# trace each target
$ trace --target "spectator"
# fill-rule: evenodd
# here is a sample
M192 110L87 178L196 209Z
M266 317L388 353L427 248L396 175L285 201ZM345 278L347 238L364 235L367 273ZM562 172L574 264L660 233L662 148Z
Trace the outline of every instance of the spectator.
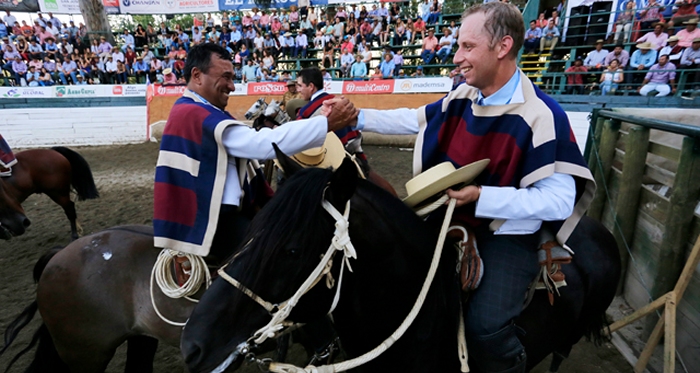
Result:
M411 41L411 44L414 44L414 40L416 39L416 36L420 35L421 39L425 39L425 35L426 25L423 19L417 17L415 22L413 24L413 28L414 30Z
M109 54L110 54L113 48L111 44L108 42L104 36L103 36L101 37L100 38L100 43L97 49L100 56L100 57L104 57Z
M326 70L327 69L322 67L320 70L324 81L331 81L332 79L332 75L331 77L330 73Z
M399 48L396 53L393 57L393 61L395 66L394 72L394 76L398 76L399 72L402 68L404 63L404 58L402 54L403 53L403 49Z
M525 31L524 49L524 53L527 54L534 53L534 52L540 44L541 33L541 29L536 26L536 21L534 20L530 22L529 29Z
M112 56L115 63L121 61L121 62L125 62L125 57L121 50L115 47L112 51Z
M148 45L148 36L145 29L144 28L141 24L138 24L135 31L134 32L134 39L135 47L138 48Z
M37 59L35 58L42 59L43 57L43 48L39 45L35 39L32 39L28 48L28 54L31 60L32 59Z
M148 46L144 46L143 49L141 56L143 58L143 62L150 66L152 60L155 59L155 56L152 51L150 51Z
M12 26L12 34L8 36L10 36L10 40L14 41L17 37L22 35L22 30L19 24L19 22L15 22L14 26Z
M679 40L678 37L675 35L670 37L667 41L668 45L661 49L659 55L669 55L669 61L674 64L678 68L680 67L680 63L682 55L684 49L678 44Z
M202 32L198 26L193 26L192 29L192 37L191 39L193 44L198 44L202 43L204 39L204 34L203 36ZM215 29L211 31L215 32ZM215 40L212 42L216 42Z
M662 48L667 45L668 33L664 32L665 28L665 23L655 23L653 31L647 33L641 37L637 39L636 43L640 43L647 42L651 43L653 48L658 51Z
M117 74L117 64L114 60L112 56L110 55L109 57L108 55L105 64L105 72L106 72L105 76L106 80L105 83L108 84L114 84L115 79Z
M558 29L555 25L554 19L550 19L547 28L542 29L540 41L540 49L539 53L542 54L545 48L546 47L550 47L550 54L554 49L559 39L560 33Z
M341 50L347 49L348 51L352 53L354 50L354 46L353 39L351 35L345 35L345 39L341 45Z
M459 66L456 66L451 72L450 70L449 76L453 81L452 86L452 90L460 84L466 81L466 79Z
M352 66L354 62L353 56L351 55L347 49L343 49L343 53L340 58L341 68L341 75L344 77L349 77L351 76L350 71Z
M384 19L382 19L379 23L380 27L379 36L379 45L387 45L389 42L389 33L390 31L388 22Z
M57 64L52 60L50 60L48 56L44 56L44 60L43 67L52 77L53 82L54 81L58 79L57 70Z
M34 34L34 30L31 26L27 25L26 21L24 20L22 20L22 24L21 31L23 36L28 39L32 39L31 38Z
M700 69L700 36L699 38L694 39L690 47L685 49L682 56L680 63L683 68L692 69ZM695 84L693 89L698 89L697 85L700 84L700 71L695 71L688 76L688 83L693 83Z
M632 55L630 61L630 67L638 71L649 69L656 61L657 57L657 52L652 49L652 43L647 42L636 45L637 49ZM637 83L643 79L644 75L637 73L633 74L633 83Z
M238 49L242 48L241 47L242 41L242 35L240 31L236 28L235 28L231 30L230 35L230 42L232 45L233 50Z
M28 70L27 66L21 56L17 55L12 63L12 70L14 73L14 77L16 85L20 85L25 86L26 82L25 78Z
M423 72L423 68L422 66L418 66L416 69L416 71L410 76L415 77L425 77L424 73Z
M605 62L604 66L608 67L613 59L617 59L619 67L623 69L626 67L629 60L629 53L625 50L623 44L617 44L614 48L613 52L608 54L605 58Z
M384 2L380 2L380 7L377 11L376 15L380 17L382 17L383 20L387 20L389 17L389 12L387 8L386 10L385 4Z
M552 18L551 16L549 20L554 21L554 26L559 27L560 25L560 20L559 13L557 10L553 10L552 13Z
M589 52L583 64L586 67L588 71L601 71L604 69L605 59L610 51L603 49L603 45L604 41L600 39L596 41L595 49L593 51Z
M606 69L601 76L600 80L601 86L601 95L606 95L610 93L614 94L619 84L623 82L624 78L624 70L620 66L619 62L616 58L610 59L610 61Z
M54 82L51 73L44 67L43 66L40 70L39 83L40 86L50 86L54 85Z
M384 59L379 66L382 74L383 78L387 79L393 77L395 68L395 65L393 61L393 57L389 54L385 54Z
M171 68L167 68L163 70L163 84L164 86L171 85L176 85L178 84L178 80L176 76Z
M566 69L567 77L567 81L566 94L583 94L584 92L584 73L588 72L587 68L583 66L583 62L580 57L574 61L574 65Z
M294 59L300 54L303 59L307 58L308 40L306 34L305 35L301 29L298 30L298 35L296 38L295 42Z
M623 31L624 31L624 37L622 40L623 43L628 41L629 39L632 27L635 17L635 12L636 6L634 0L629 0L625 6L625 10L618 15L615 26L614 43L617 43Z
M155 57L151 59L149 66L149 72L148 76L150 81L155 83L158 79L158 74L159 76L162 72L162 63L159 59Z
M116 84L126 84L127 82L127 69L125 64L121 61L117 61L116 80Z
M284 41L283 54L287 56L287 57L291 57L293 52L296 50L296 42L291 32L286 32L284 35Z
M433 2L431 6L430 7L430 14L427 22L429 25L436 24L437 24L440 18L441 14L441 6L438 1L439 0L433 0ZM385 3L381 3L383 8L384 4Z
M255 82L256 80L256 70L257 70L255 66L253 66L253 62L252 59L246 59L246 64L242 69L243 83L251 82Z
M362 25L360 27L360 33L361 35L367 43L371 44L372 42L372 33L373 29L372 25L370 25L369 21L366 17L363 21Z
M539 14L538 19L534 22L536 22L536 27L540 29L547 27L548 23L548 21L545 16L545 14L544 12Z
M88 83L84 78L82 75L77 75L77 78L75 83L73 84L78 85L87 85Z
M77 82L76 76L77 72L77 64L67 56L63 56L62 61L63 61L61 65L58 69L59 73L59 77L63 85L68 85L67 77L70 76L71 80L73 83ZM111 58L111 54L109 57Z
M330 67L334 66L334 55L335 47L333 43L331 42L327 42L324 47L323 54L321 61L321 65L324 66Z
M370 80L376 80L383 79L383 75L381 70L380 67L376 67L374 71L374 73L370 78Z
M256 30L255 35L253 39L253 50L259 52L257 53L261 53L264 48L264 44L265 40L262 35L258 32Z
M406 27L401 19L398 19L397 22L396 26L394 29L394 36L392 40L392 44L395 46L402 46L404 41L405 39L406 41Z
M436 55L438 60L440 60L443 64L447 63L448 58L452 51L453 45L455 41L454 37L453 37L449 28L443 28L444 36L440 38L439 45L439 49Z
M652 91L657 91L656 97L660 97L667 96L670 92L676 93L675 82L675 71L676 67L672 63L668 63L669 60L667 55L664 55L659 58L659 63L653 65L649 70L641 86L638 90L641 96L647 96Z
M143 57L138 56L133 66L134 75L135 75L137 83L141 83L143 78L144 83L148 73L150 69L149 65L143 61Z
M122 51L126 51L127 48L132 48L132 50L135 49L135 40L133 35L131 35L128 29L124 29L123 34L121 37L124 43L121 48Z
M313 26L311 22L306 15L302 15L301 17L301 21L299 25L299 29L304 33L308 35L313 35Z
M10 31L11 31L11 26L9 27L5 25L4 21L0 21L0 38L3 38L8 36Z
M350 75L354 80L363 80L367 73L367 66L362 60L362 55L358 53L355 57L355 61L352 65Z
M695 19L697 20L697 13L696 8L697 2L693 0L675 0L675 7L677 7L677 11L673 15L669 23L669 27L672 27L677 24L681 23L685 25L687 20L688 21ZM681 44L683 40L681 37Z
M639 12L640 20L640 26L641 30L648 30L654 24L660 22L661 19L660 12L666 8L658 4L656 0L648 0L647 4L643 10Z
M428 22L430 15L431 3L427 0L423 0L419 7L421 18L424 22Z
M438 45L438 41L434 34L434 29L430 29L428 32L428 37L424 38L423 41L422 48L421 57L425 64L431 64L432 61L436 54L436 49Z
M69 23L70 24L68 28L69 37L71 42L76 42L80 40L81 38L79 37L80 29L79 27L75 26L74 21L70 20Z
M127 47L125 55L124 53L125 63L130 74L132 73L133 67L135 61L137 56L135 52L129 47Z
M694 39L700 37L700 29L697 28L698 20L699 19L695 18L682 23L687 27L683 30L679 31L676 35L679 39L679 45L684 48L690 47Z
M171 57L167 55L163 57L163 61L161 63L162 69L171 68L171 70L174 66L174 59L170 58Z
M43 66L43 62L42 59L38 57L33 57L28 64L29 67L34 66L36 70L34 71L39 72Z
M242 72L241 63L239 62L235 62L234 65L234 81L237 82L242 82Z
M46 39L51 38L56 38L56 36L50 32L46 30L45 26L40 26L39 30L36 34L36 36L41 44L44 44ZM32 39L27 39L30 40Z
M178 30L178 38L180 42L180 45L183 46L185 51L189 51L190 40L188 35L182 30L180 30L182 29Z
M4 23L8 26L6 27L10 27L14 26L17 21L16 17L12 15L10 10L5 10L6 14L3 18Z

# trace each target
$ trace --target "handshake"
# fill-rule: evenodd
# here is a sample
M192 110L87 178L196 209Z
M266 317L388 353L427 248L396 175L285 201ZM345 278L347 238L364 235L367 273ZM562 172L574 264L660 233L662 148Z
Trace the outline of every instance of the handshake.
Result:
M359 109L355 108L353 104L345 97L337 97L324 101L321 110L322 115L326 116L328 121L328 132L335 131L348 127L354 127L357 123L357 118L359 114Z

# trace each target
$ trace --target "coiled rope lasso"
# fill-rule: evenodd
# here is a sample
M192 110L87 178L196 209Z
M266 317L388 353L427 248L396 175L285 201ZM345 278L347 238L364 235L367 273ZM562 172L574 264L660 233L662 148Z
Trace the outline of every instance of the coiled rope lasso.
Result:
M168 249L163 249L159 254L153 267L150 280L150 292L151 302L155 312L163 321L171 325L184 327L187 322L176 322L169 319L162 315L155 302L154 291L154 278L162 293L172 299L184 298L194 303L198 303L198 300L190 297L198 292L204 283L207 289L211 283L211 274L202 256L180 252ZM191 271L190 276L181 287L174 278L172 270L174 261L176 257L186 257L191 265Z

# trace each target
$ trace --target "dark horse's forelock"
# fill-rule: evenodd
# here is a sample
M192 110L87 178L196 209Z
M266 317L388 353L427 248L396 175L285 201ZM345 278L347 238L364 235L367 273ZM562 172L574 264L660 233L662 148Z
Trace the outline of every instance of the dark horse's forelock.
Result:
M299 261L306 263L316 263L320 258L316 257L315 251L307 248L316 247L315 243L323 241L326 245L330 244L330 238L324 240L323 234L316 234L325 222L330 222L331 218L323 209L321 203L326 188L333 174L331 170L314 168L299 171L288 179L266 206L256 215L251 224L245 238L242 242L249 243L243 250L247 251L246 266L244 273L240 273L240 281L247 286L254 288L256 283L265 280L265 270L272 262L280 260L279 255L286 255L284 250L289 248L290 243L296 244L300 256ZM303 274L298 273L304 268L289 268L289 272L296 271L293 277L291 273L286 275L290 280Z

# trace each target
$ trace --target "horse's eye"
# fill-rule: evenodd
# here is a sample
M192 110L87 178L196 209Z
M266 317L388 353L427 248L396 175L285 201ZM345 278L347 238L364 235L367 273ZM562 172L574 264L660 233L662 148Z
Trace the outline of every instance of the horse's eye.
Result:
M300 252L301 252L298 248L294 247L290 247L285 250L287 254L288 255L294 258L298 258L300 256Z

